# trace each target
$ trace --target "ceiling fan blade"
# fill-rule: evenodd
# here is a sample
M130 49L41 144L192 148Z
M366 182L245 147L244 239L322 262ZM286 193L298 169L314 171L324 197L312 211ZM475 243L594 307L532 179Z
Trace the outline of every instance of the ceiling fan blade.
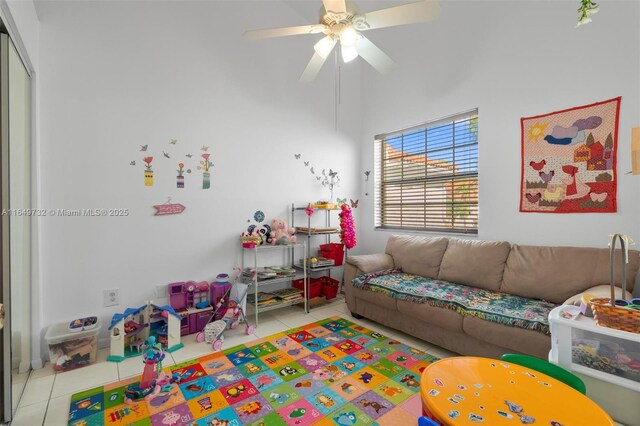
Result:
M346 12L346 4L345 0L323 0L323 4L326 12L342 13Z
M314 52L314 54L304 71L300 77L300 82L309 82L314 80L322 67L326 59Z
M244 38L252 40L258 39L279 37L306 34L315 34L324 32L327 28L325 25L319 24L312 25L307 25L278 28L251 30L246 31L243 35Z
M440 13L440 6L438 1L431 1L424 0L417 2L408 4L370 12L365 14L366 25L358 30L365 30L417 23L425 22L433 20L439 17Z
M386 74L392 71L396 65L394 61L384 52L364 36L360 35L355 44L356 49L359 55L375 69L382 74Z

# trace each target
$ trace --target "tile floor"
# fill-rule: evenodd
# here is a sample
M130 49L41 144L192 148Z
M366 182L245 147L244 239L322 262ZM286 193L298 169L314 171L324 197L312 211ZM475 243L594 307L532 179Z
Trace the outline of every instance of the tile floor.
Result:
M20 400L12 425L17 426L56 425L67 425L68 413L71 395L80 391L141 374L142 366L139 358L129 359L120 363L113 363L105 361L110 350L107 348L98 350L98 359L95 364L79 369L55 375L48 363L41 369L32 371L29 376L25 390ZM332 303L313 309L310 314L304 315L299 307L291 307L265 313L260 316L260 324L253 334L249 335L244 334L244 326L225 332L225 348L245 343L325 318L338 315L401 341L416 348L425 350L438 357L453 356L457 354L365 319L357 320L352 318L343 299ZM195 342L195 334L183 337L185 347L167 356L163 364L170 365L210 353L210 345Z

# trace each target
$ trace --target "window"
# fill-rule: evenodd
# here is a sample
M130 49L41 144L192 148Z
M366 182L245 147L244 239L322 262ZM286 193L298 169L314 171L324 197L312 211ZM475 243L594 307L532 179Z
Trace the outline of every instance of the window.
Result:
M376 136L375 145L375 224L377 229L394 229L477 234L478 226L478 119L477 109L469 112L442 119L411 128Z

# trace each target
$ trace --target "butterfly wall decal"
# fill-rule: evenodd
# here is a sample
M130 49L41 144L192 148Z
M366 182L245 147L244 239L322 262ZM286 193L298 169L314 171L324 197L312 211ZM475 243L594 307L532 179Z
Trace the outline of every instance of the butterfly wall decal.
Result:
M131 161L130 164L131 166L135 166L136 165L136 161L134 160L135 161Z
M347 199L345 198L337 198L337 203L339 206L346 203Z
M176 145L178 141L176 140L178 139L171 139L169 143L173 145Z
M147 145L140 145L141 148L140 151L147 151L148 147L148 143Z
M316 178L319 182L321 180L321 176L316 176Z
M295 159L299 159L301 158L301 154L294 154Z
M201 151L204 151L205 152L209 150L209 146L205 146L203 145L201 149Z
M163 150L163 155L164 157L169 159L170 157L170 155L164 151Z
M309 165L309 161L304 161L305 168L306 167L310 166Z
M192 158L193 155L189 153L190 154L186 154L187 159L188 158Z
M358 206L359 200L355 200L355 201L352 199L350 199L351 203L351 207L353 208L357 208Z

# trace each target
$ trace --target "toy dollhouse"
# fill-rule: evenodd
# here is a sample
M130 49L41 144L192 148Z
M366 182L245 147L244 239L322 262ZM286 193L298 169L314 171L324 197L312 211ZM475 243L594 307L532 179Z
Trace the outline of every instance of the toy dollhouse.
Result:
M180 324L181 316L170 306L158 306L148 302L139 308L127 308L124 313L114 315L109 328L111 344L111 353L107 360L114 362L119 362L129 357L141 355L144 343L150 336L154 336L157 342L161 344L167 352L172 352L183 347L180 338Z
M231 284L227 281L218 279L210 285L207 281L199 282L189 281L172 283L168 285L168 293L170 305L181 318L180 327L180 334L185 335L201 332L209 321L214 311L213 307L224 295Z

